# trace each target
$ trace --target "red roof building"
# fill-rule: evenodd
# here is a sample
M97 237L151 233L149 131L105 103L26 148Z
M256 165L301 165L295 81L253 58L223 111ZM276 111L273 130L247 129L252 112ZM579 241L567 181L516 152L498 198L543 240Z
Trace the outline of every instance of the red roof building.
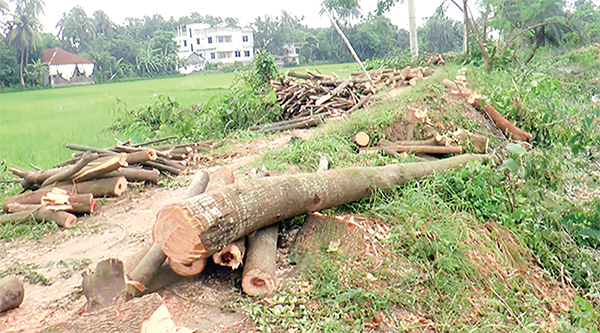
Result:
M88 84L95 83L91 77L95 67L95 61L87 59L83 57L58 48L54 48L45 50L41 60L49 66L50 80L50 84L53 86L58 86L84 84Z

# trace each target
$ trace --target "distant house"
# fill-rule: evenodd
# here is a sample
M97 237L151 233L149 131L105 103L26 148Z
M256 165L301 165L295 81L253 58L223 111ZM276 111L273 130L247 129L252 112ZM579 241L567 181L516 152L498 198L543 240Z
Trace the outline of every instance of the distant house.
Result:
M205 69L206 61L201 55L195 52L181 52L177 55L184 61L184 67L178 68L178 71L183 74L189 74L194 72L201 71Z
M54 87L59 86L76 85L93 84L94 82L92 77L95 67L95 62L80 56L58 48L51 49L45 49L42 58L42 63L46 63L49 68L49 76L47 82Z
M300 63L299 56L300 58L300 52L303 45L303 43L293 43L289 44L285 44L283 47L284 53L284 63L287 64L294 64L299 65Z
M207 61L205 62L226 66L235 64L236 62L247 64L252 60L254 54L253 49L253 28L225 27L215 27L205 24L197 23L179 27L175 39L179 47L178 54L180 58L184 60L193 52Z

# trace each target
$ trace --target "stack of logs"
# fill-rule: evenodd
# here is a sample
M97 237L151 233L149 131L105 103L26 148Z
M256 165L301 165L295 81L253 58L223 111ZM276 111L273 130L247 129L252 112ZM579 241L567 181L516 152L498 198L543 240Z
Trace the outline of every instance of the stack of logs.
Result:
M282 110L281 118L285 121L251 127L252 130L261 131L271 131L315 126L330 118L336 118L353 112L366 104L377 90L387 87L395 87L403 85L414 85L420 79L433 73L429 67L421 67L413 68L407 67L402 70L390 69L370 71L368 77L363 73L353 73L349 78L341 78L337 76L327 76L320 73L308 70L306 74L288 71L286 79L282 76L271 82Z
M198 163L200 159L199 150L209 148L209 143L195 143L179 145L159 146L147 147L151 144L174 138L169 137L135 145L128 142L105 148L99 148L68 144L67 148L82 152L74 154L70 160L60 163L52 169L31 171L14 166L9 170L18 177L23 189L20 194L5 199L1 206L6 215L0 216L0 223L17 223L30 218L40 221L55 221L60 227L71 228L77 221L77 215L93 213L96 208L96 202L94 198L108 196L120 197L126 190L129 182L142 182L157 184L160 172L178 175L187 171L188 166Z

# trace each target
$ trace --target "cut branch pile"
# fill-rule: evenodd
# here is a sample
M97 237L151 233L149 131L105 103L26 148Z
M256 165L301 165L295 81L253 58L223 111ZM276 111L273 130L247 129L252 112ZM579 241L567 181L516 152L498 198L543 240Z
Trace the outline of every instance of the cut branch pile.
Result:
M302 128L315 126L330 118L337 118L355 111L369 102L375 91L388 86L393 87L416 84L417 80L432 74L432 70L426 67L411 68L407 67L400 71L394 69L378 70L369 72L370 79L363 73L353 73L349 78L343 78L327 76L320 73L308 70L306 74L287 71L287 78L281 77L271 82L282 109L281 117L285 121L251 127L252 130L261 131L274 131L295 128Z
M14 166L9 170L18 177L23 190L20 194L5 199L1 208L7 215L0 216L0 223L18 223L27 219L54 221L60 226L67 228L76 224L77 218L76 214L92 214L96 208L95 197L111 196L120 197L126 190L129 182L144 182L158 184L159 173L178 175L186 172L189 166L200 163L200 151L212 149L211 143L196 143L147 147L148 145L168 140L176 137L167 137L138 144L123 143L107 148L100 148L71 144L66 144L67 148L77 151L70 160L60 163L56 167L47 170L31 171Z

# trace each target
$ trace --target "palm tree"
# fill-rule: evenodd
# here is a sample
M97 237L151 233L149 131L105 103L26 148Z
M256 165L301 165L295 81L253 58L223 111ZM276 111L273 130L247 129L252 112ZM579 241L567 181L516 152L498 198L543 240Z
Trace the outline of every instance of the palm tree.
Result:
M20 78L22 86L25 86L23 74L24 72L24 64L28 62L29 49L36 50L41 42L41 24L36 16L43 12L44 1L40 0L17 0L15 12L7 37L9 45L15 47L20 53Z
M361 14L360 11L360 7L357 0L325 0L324 3L325 7L331 11L336 20L344 22L345 25L350 25L350 21L353 19L360 18ZM321 10L321 14L323 14L323 10Z
M93 20L88 17L81 6L75 6L67 13L63 13L59 21L56 26L59 30L59 36L64 40L68 40L74 48L79 48L84 44L95 38L96 34L95 26Z
M108 15L104 11L100 10L96 10L93 14L93 19L96 33L102 33L109 40L112 38L115 25L110 19Z

